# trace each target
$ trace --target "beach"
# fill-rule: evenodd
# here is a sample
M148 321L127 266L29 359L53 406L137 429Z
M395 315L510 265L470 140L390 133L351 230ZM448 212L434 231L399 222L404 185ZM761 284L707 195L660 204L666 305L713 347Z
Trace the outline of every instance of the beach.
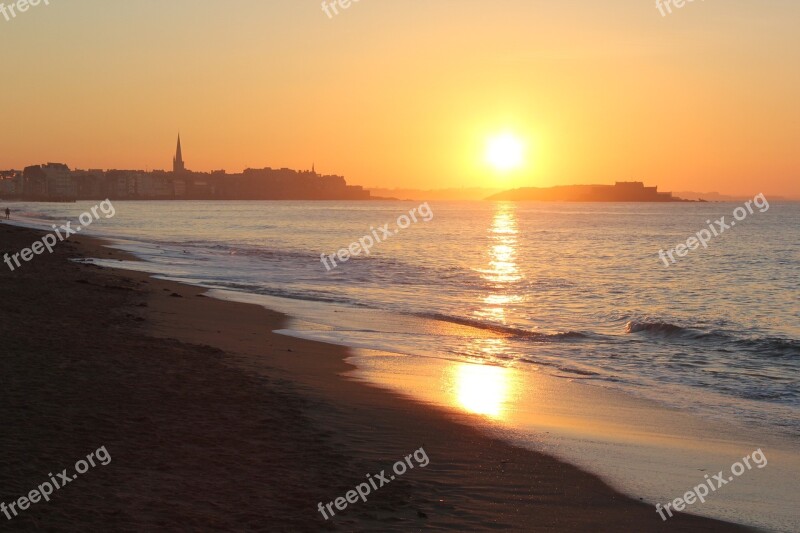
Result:
M0 401L0 473L1 501L11 502L102 445L112 458L108 465L94 468L57 492L49 502L39 502L2 524L11 530L182 530L219 529L289 531L343 530L401 531L432 530L589 531L739 531L739 526L682 514L663 522L651 505L619 494L596 477L560 461L491 438L469 423L469 415L444 411L341 376L350 369L345 348L275 334L287 317L260 307L206 298L203 289L151 278L147 274L115 270L68 261L74 258L132 259L82 235L0 277L3 383ZM318 511L318 503L326 504L422 447L431 461L425 468L415 468L326 521ZM39 238L37 231L1 225L3 251L19 250Z

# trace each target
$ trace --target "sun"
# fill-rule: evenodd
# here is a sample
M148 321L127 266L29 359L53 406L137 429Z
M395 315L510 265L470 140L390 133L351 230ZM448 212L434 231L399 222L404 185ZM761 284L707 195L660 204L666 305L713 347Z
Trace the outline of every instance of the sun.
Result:
M512 134L507 133L490 138L487 143L486 152L486 159L489 165L500 171L509 171L518 168L523 164L524 146L521 140Z

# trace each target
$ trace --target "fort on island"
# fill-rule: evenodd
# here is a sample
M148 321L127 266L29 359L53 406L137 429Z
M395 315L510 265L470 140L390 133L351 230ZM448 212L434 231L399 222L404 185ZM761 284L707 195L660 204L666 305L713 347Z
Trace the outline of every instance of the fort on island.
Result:
M613 185L580 185L558 186L547 188L522 188L506 191L491 196L486 200L505 201L552 201L575 202L683 202L688 201L673 196L671 192L658 192L658 186L646 187L643 182L632 181L634 182L617 182Z
M315 170L299 171L286 168L247 169L237 174L228 174L223 170L206 173L186 170L179 135L172 171L114 170L72 170L64 163L51 163L29 166L21 170L0 171L0 198L30 201L64 201L109 199L114 200L369 200L371 194L360 186L347 185L344 177L336 175L320 175Z

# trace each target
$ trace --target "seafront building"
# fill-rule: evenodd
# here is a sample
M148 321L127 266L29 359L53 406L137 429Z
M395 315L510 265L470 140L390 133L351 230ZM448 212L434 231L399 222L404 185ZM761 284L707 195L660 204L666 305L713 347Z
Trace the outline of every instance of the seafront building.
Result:
M22 189L22 172L15 170L4 170L0 172L0 198L12 198L18 196Z
M645 186L643 182L631 181L633 182L616 182L614 186L593 186L589 196L597 201L599 199L608 199L608 201L639 201L662 202L669 202L674 200L673 196L671 192L658 192L658 186Z
M557 186L546 188L527 187L502 192L489 197L488 200L507 201L551 201L574 202L679 202L684 200L674 197L671 192L659 192L657 186L646 187L643 182L632 181L630 182L617 182L613 185L579 185Z
M109 199L118 200L369 200L371 194L360 186L347 185L343 176L318 174L312 165L311 171L298 171L286 168L246 169L243 173L229 174L222 170L207 173L187 171L179 135L171 172L160 170L151 171L137 170L72 170L64 163L51 163L29 166L21 171L16 170L0 171L0 198L33 201L64 201Z

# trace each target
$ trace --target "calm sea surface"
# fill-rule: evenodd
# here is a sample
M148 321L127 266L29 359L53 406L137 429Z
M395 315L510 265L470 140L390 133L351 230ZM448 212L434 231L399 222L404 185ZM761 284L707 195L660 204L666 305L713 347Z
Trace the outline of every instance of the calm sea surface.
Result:
M169 277L209 286L314 303L297 309L353 309L329 321L330 314L308 312L309 337L412 355L526 368L620 389L675 407L688 407L702 415L761 425L790 436L800 435L800 303L800 204L771 202L768 210L755 212L667 268L658 255L659 249L671 249L724 215L729 225L736 203L682 204L430 203L431 214L399 230L396 219L420 204L410 202L115 202L116 216L94 222L88 233L117 237L149 263L146 269ZM47 223L73 220L93 202L73 204L13 204L14 216ZM378 228L388 222L391 237L328 272L320 260L366 235L383 236Z

